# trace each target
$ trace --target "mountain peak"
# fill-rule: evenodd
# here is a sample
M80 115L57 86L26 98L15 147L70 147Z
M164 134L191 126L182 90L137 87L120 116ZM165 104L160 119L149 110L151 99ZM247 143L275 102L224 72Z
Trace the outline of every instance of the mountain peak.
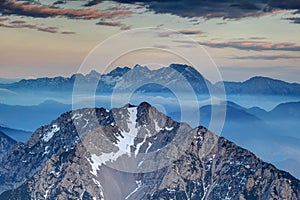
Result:
M133 69L137 70L135 69L144 70L151 71L147 66L143 66L139 64L136 64L133 68Z
M151 103L150 105L149 103L144 101L145 102L143 102L138 105L138 109L141 108L147 108L151 107Z
M275 79L268 77L259 76L255 76L243 82L224 82L225 89L227 94L236 94L267 95L278 95L299 96L300 94L300 84L294 83L290 83L280 80Z
M168 117L145 101L136 106L128 104L120 108L115 108L108 110L101 108L75 110L64 114L50 124L42 127L37 130L26 144L18 144L3 158L0 167L0 199L4 200L13 198L18 199L22 196L34 196L38 199L46 198L53 199L79 199L84 196L90 199L176 199L225 199L262 199L279 198L284 196L288 199L300 199L299 181L287 173L279 170L269 164L265 163L250 152L237 146L231 142L210 132L205 128L200 126L194 129L184 123L177 122ZM78 132L82 131L86 133L79 138ZM90 116L97 116L96 121Z
M152 70L145 66L137 64L133 68L125 67L118 67L106 74L100 74L94 70L85 76L82 74L75 74L68 78L61 77L47 78L42 78L27 80L22 80L18 82L9 84L1 84L1 88L17 93L35 92L37 89L52 92L49 94L54 94L53 98L56 98L56 94L72 92L74 88L75 78L82 86L83 90L89 89L89 84L94 83L99 80L99 83L96 91L99 93L110 93L114 90L116 85L122 90L127 91L131 89L138 83L142 83L146 81L154 83L152 84L144 85L141 89L142 92L166 92L169 86L173 86L184 92L186 88L181 80L189 82L189 83L197 94L209 94L209 91L217 91L221 84L222 83L217 83L214 85L208 80L195 68L186 64L170 64L169 67L163 67L156 70ZM263 94L278 95L300 96L300 84L286 82L266 77L257 76L249 79L243 82L223 82L226 90L227 94L247 94L259 95ZM168 86L164 88L158 86ZM177 71L178 73L171 73ZM183 76L178 76L179 74Z
M180 72L181 72L187 68L189 67L191 67L186 64L178 64L172 63L174 64L170 64L169 67L174 69Z
M100 73L99 73L95 70L91 70L90 73L89 73L84 77L91 78L95 78L99 79L101 75Z
M125 108L131 108L138 107L132 104L128 103L129 104L126 104L122 107Z
M244 82L244 83L249 82L254 82L252 81L258 82L256 81L267 82L273 82L288 83L280 80L279 80L268 77L260 76L255 76L253 77L252 77Z
M107 75L115 77L119 76L123 76L125 74L129 71L132 70L128 67L126 66L122 68L120 67L118 67L109 72Z

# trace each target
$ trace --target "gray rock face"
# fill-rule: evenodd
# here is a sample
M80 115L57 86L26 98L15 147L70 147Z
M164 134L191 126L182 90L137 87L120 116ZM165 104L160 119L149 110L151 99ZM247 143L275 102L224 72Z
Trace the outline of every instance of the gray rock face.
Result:
M0 165L0 199L115 199L257 199L300 199L300 182L288 173L277 169L273 166L264 162L248 151L221 137L216 136L205 128L201 126L193 129L187 124L177 122L161 113L145 102L136 107L129 104L121 108L115 108L109 111L102 108L92 109L82 109L63 114L49 125L42 127L35 132L26 144L18 144L5 155Z

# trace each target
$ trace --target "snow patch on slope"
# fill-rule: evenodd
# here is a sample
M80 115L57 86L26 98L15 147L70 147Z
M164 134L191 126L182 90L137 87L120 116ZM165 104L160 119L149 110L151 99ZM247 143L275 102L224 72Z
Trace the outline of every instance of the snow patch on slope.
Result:
M154 120L155 125L155 129L157 133L161 131L161 130L165 130L158 125L158 121L156 120Z
M122 151L126 153L126 154L130 155L131 151L130 146L134 144L134 140L138 133L138 128L136 127L137 113L137 108L135 107L131 107L133 108L127 108L128 114L129 112L129 117L127 121L127 125L129 130L128 132L124 131L121 132L123 138L118 138L119 140L118 146L121 152Z
M149 149L151 148L152 144L151 142L148 142L148 146L145 152L146 153L148 153Z
M59 128L55 123L50 129L51 130L44 134L44 135L42 139L44 142L48 142L53 136L54 134L60 130L60 126Z
M129 116L127 120L128 131L121 131L121 133L123 137L118 137L119 142L118 143L119 150L117 152L103 153L100 155L92 154L91 157L90 163L92 167L92 169L91 173L97 176L97 170L99 170L99 166L106 163L107 162L111 161L115 161L121 156L126 154L130 156L131 152L131 150L130 146L134 145L134 140L137 135L138 131L138 129L136 126L137 114L137 110L136 106L131 108L127 108L127 112L129 113Z
M173 127L166 127L165 130L170 131L171 131L175 128Z

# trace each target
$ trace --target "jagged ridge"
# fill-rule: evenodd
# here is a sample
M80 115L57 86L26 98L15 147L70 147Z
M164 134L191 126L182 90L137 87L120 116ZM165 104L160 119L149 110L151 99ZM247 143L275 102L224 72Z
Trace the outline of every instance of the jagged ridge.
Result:
M121 108L115 108L109 111L103 108L89 109L82 109L63 114L49 125L39 128L26 144L17 144L1 162L0 170L1 199L100 199L215 199L300 199L300 185L299 181L286 172L278 170L273 166L262 161L248 151L237 146L231 142L210 132L202 126L193 129L185 123L179 123L159 112L149 104L145 102L136 107L129 104ZM158 160L161 166L151 163L152 155L167 155ZM129 173L129 169L142 169L137 173ZM119 171L114 166L120 167L124 171ZM156 152L163 152L163 154L156 154Z

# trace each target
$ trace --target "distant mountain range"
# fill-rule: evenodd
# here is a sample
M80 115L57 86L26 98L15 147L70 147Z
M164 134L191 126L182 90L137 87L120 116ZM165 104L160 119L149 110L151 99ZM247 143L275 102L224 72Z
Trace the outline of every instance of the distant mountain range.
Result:
M8 84L20 81L22 79L12 79L4 78L0 78L0 83L3 84Z
M253 77L243 82L224 82L225 89L228 95L229 94L240 94L259 95L257 94L264 95L279 95L283 96L285 95L290 96L288 95L294 96L292 95L299 96L300 94L300 84L296 83L288 83L283 81L270 78L266 77L262 77L256 76L258 77ZM219 83L215 84L218 85Z
M27 200L32 199L95 199L134 200L147 199L151 200L162 199L286 199L296 200L300 198L300 181L295 178L288 173L277 169L272 165L264 162L248 151L221 137L217 136L201 126L194 128L185 123L176 122L171 118L161 113L154 107L144 102L137 106L128 105L110 110L102 108L77 110L65 113L48 125L43 126L36 130L26 144L16 145L5 154L0 163L0 199L4 200L15 199ZM96 115L96 120L90 117Z
M72 110L72 105L67 104L63 104L53 100L48 100L38 105L28 106L10 105L0 104L0 124L6 127L14 127L18 129L32 131L45 124L50 123L53 118L58 117L62 113ZM289 102L280 104L270 111L266 111L258 107L246 108L239 105L233 102L228 101L221 104L226 104L226 122L234 122L238 124L242 122L250 124L257 122L263 123L266 122L282 123L295 122L300 120L300 102ZM211 105L201 106L200 112L201 124L208 126L211 118ZM180 112L170 112L169 115L175 119L180 120ZM294 123L294 126L300 127L300 123ZM222 112L223 111L217 108L218 112ZM34 117L34 121L30 120ZM0 130L4 131L0 126Z
M216 115L213 123L221 123L218 113L222 113L224 108L221 104L226 104L226 114L224 126L221 135L233 141L241 146L250 150L268 162L279 163L281 168L290 171L289 165L292 158L296 159L300 158L299 148L300 138L299 134L300 126L300 109L296 109L300 106L300 102L283 103L279 105L272 110L268 112L262 109L256 107L250 108L246 108L232 102L221 102L220 105L215 105ZM39 127L49 123L55 118L59 116L63 113L72 110L72 105L63 104L53 101L47 101L43 103L35 106L13 106L0 104L1 111L0 116L2 124L9 127L14 127L17 129L30 130L34 131ZM24 132L15 130L11 131L0 127L0 131L5 133L17 141L26 142L30 136L32 132ZM211 120L211 105L205 105L200 108L200 123L208 128ZM177 121L181 120L181 113L176 111L166 113ZM293 174L300 174L300 169L294 169ZM194 119L187 119L187 124ZM274 148L277 150L272 150Z
M26 142L28 139L32 134L32 132L28 131L26 131L18 129L14 129L6 127L0 126L0 131L4 133L9 137L16 141L21 142Z
M45 78L41 78L26 80L25 79L18 82L7 84L0 84L0 89L5 89L16 93L21 92L21 93L34 91L49 92L58 92L71 93L76 79L81 89L89 89L91 83L98 84L96 89L97 93L110 93L117 88L121 91L130 91L132 88L140 83L142 87L137 89L143 92L163 92L170 91L166 88L171 87L177 88L179 91L184 92L187 90L187 84L188 82L197 94L208 94L208 89L217 91L221 83L213 84L202 76L199 72L192 67L187 65L177 64L172 64L168 67L163 67L156 70L151 70L145 66L136 65L132 69L128 67L120 68L119 67L106 74L100 74L95 71L91 71L88 75L79 74L75 74L68 78L64 77ZM272 79L267 77L254 77L242 82L223 82L228 95L231 94L263 95L300 96L300 84L296 83L289 83L279 80ZM144 85L145 82L149 84Z
M263 120L268 123L268 125L273 127L278 130L281 130L281 132L288 136L296 137L300 139L300 123L298 123L300 120L300 101L296 102L292 102L282 103L277 106L273 109L271 111L267 112L262 109L258 108L251 108L246 111L256 116L258 116Z
M293 102L280 104L272 110L268 112L262 109L256 107L254 108L246 108L238 105L232 102L222 102L220 105L215 105L214 108L216 112L212 122L211 119L211 105L207 105L200 108L200 124L209 127L211 121L213 124L223 122L221 113L224 112L224 108L221 104L226 104L226 113L223 130L220 134L224 137L231 140L239 145L252 151L257 155L267 161L275 164L280 163L277 167L290 171L300 179L300 171L298 167L293 170L288 166L293 164L292 160L300 161L300 137L299 132L300 128L299 119L300 109L296 108L300 106L300 102ZM180 120L180 112L168 113L177 120ZM292 112L291 115L288 113Z
M0 131L0 160L1 158L5 152L9 151L17 142L8 136L4 133Z
M6 127L10 127L14 129L2 128L0 126L0 131L17 141L25 142L30 137L31 133L39 127L49 123L63 113L72 110L72 95L75 79L83 92L91 90L90 84L97 83L96 94L111 94L114 88L119 92L138 91L138 97L142 93L170 93L169 87L188 94L187 82L191 84L192 89L198 94L204 95L208 94L208 89L218 91L219 83L214 84L207 80L198 72L192 67L185 65L177 64L173 64L168 67L164 67L156 70L150 70L149 68L137 65L131 69L130 67L117 68L106 74L100 74L95 71L91 71L88 75L76 74L68 78L63 77L47 78L41 78L21 81L9 84L0 84L0 100L7 97L9 98L6 102L12 104L16 101L26 104L35 104L35 102L44 102L33 106L0 104L0 125ZM232 102L221 102L226 104L226 115L224 127L221 134L241 146L251 150L268 162L279 163L282 169L292 171L288 167L291 160L300 160L299 150L300 110L300 103L298 97L300 97L300 85L297 83L289 83L265 77L254 77L244 82L224 82L228 97L229 95L237 96L238 99L243 98L247 99L248 95L252 95L251 101L255 100L264 102L264 99L260 99L255 95L266 96L271 95L271 100L275 96L293 96L298 101L279 104L269 112L259 107L247 108ZM201 119L200 123L208 127L211 116L211 105L207 105L200 108ZM180 113L171 109L167 114L176 120L180 121ZM50 100L44 101L44 99L57 99L58 96L63 100L67 99L68 103L64 104ZM110 102L101 101L96 103L96 107L100 105L110 109ZM156 102L165 107L171 106L164 102ZM293 174L300 174L300 169L293 170ZM255 102L251 105L256 106L259 102ZM221 111L222 106L215 106ZM25 132L13 129L27 130ZM271 150L276 146L276 151Z
M46 124L50 123L52 119L58 117L62 113L72 110L72 106L59 103L55 101L48 100L38 105L31 106L27 106L11 105L0 104L0 122L3 126L8 127L13 127L19 129L25 130L31 132L31 133L39 127Z

